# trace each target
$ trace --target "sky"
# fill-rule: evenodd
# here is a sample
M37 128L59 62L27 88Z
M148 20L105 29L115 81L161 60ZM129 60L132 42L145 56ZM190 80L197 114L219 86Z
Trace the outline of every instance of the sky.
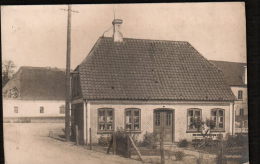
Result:
M113 17L123 19L121 30L125 38L134 38L164 40L183 41L187 41L193 45L203 56L210 60L215 60L239 62L246 62L246 40L245 7L243 2L220 2L218 3L178 3L144 4L102 4L72 5L72 10L78 11L72 13L71 48L71 68L74 69L86 57L98 38L102 36L105 31L111 29ZM27 6L1 6L1 13L2 60L13 60L18 69L21 66L54 67L65 68L66 60L67 18L66 5L31 5ZM103 35L108 36L112 36L112 30L110 30Z

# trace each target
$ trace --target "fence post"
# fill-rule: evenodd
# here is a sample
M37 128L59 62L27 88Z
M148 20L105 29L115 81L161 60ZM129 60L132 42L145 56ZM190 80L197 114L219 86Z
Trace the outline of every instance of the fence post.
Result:
M116 154L116 135L114 131L113 134L113 154Z
M130 141L128 140L130 140L129 136L130 138L129 134L126 135L127 149L127 157L130 158L131 158L131 148Z
M160 134L160 150L161 160L161 164L165 164L165 160L164 147L164 128L162 128Z
M76 136L76 145L79 145L79 140L78 129L78 125L75 126Z
M90 139L89 137L90 141L90 144L89 142L90 148L91 151L92 149L92 135L91 128L89 128L89 132L90 136L89 135Z

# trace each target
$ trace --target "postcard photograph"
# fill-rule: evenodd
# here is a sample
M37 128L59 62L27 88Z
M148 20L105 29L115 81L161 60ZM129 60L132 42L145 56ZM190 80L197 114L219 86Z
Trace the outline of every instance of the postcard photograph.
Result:
M12 5L1 6L2 73L3 120L4 136L4 152L6 164L84 164L88 163L99 164L139 164L143 163L158 164L249 164L248 132L247 63L245 2L209 2L207 3L167 3L91 4L47 5Z

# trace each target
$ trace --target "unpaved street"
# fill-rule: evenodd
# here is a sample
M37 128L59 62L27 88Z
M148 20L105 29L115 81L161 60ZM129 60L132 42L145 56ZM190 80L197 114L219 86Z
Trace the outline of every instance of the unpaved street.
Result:
M10 123L8 124L4 124L4 140L5 156L6 164L76 164L128 164L138 164L141 162L117 156L112 155L108 155L101 153L93 151L88 150L80 146L76 146L72 143L68 143L53 139L48 137L49 130L54 129L61 129L65 125L57 123L55 124L47 123Z

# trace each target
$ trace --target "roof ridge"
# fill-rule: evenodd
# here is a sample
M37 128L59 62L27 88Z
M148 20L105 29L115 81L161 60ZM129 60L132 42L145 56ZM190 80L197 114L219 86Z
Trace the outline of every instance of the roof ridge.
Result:
M20 66L19 70L22 69L20 70L27 69L35 69L33 70L38 69L47 70L60 71L64 71L67 69L65 68L52 67L46 66L47 67L42 67L28 66Z
M231 63L242 64L246 64L247 66L247 63L245 62L236 62L228 61L214 60L210 60L208 61L216 62L220 62Z
M181 41L167 40L163 40L153 39L149 39L135 38L123 38L124 41L124 39L129 40L141 40L145 41L158 42L176 42L189 43L188 41ZM112 37L111 37L102 36L99 38L112 39Z

